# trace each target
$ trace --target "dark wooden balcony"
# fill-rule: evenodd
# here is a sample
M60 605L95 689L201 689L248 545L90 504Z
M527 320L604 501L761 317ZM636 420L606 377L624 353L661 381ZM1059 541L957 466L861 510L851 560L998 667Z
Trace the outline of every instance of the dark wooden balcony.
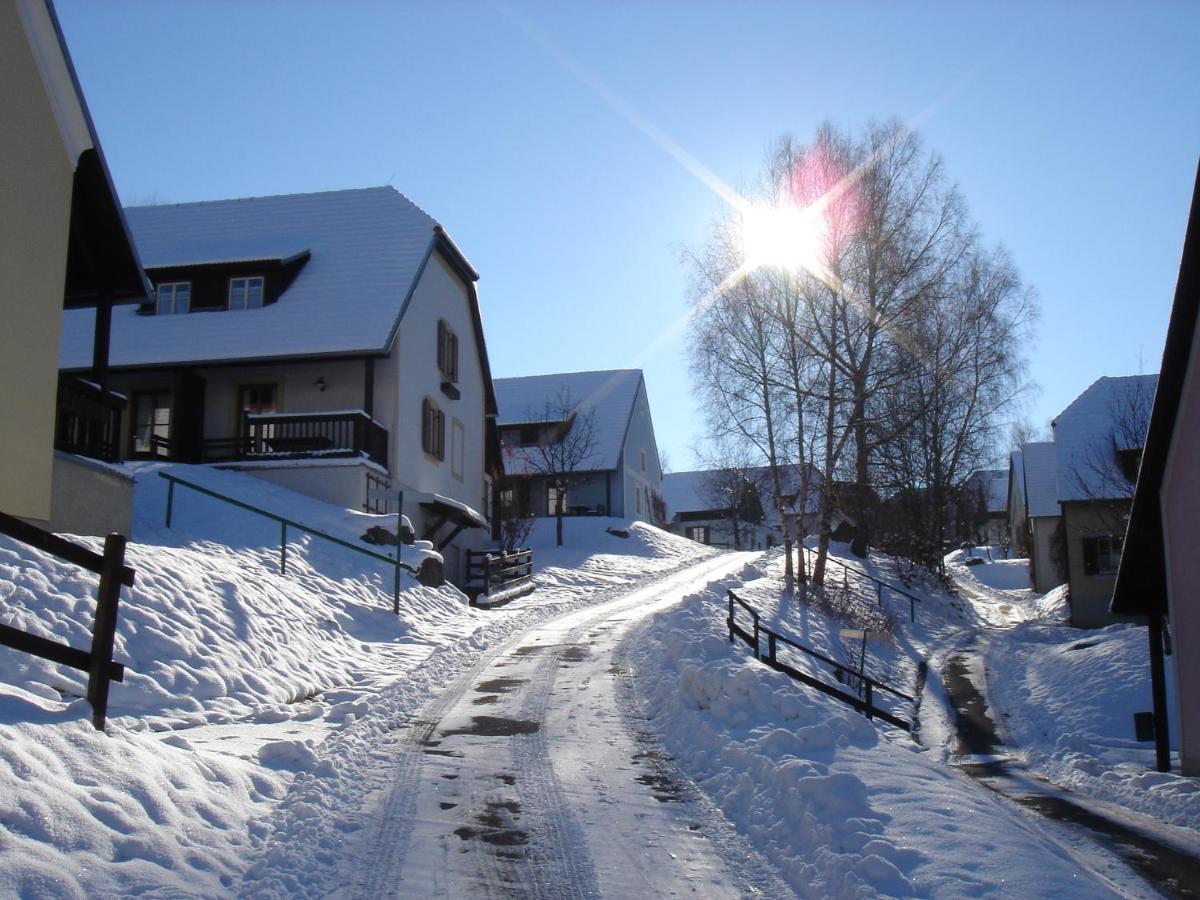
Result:
M127 400L121 395L106 391L94 384L71 376L61 376L58 383L55 438L54 447L59 450L108 462L116 462L119 457L120 429L121 415Z
M203 461L274 459L335 458L365 456L382 466L387 466L388 435L385 429L361 411L324 413L244 413L239 436L235 438L205 439L202 444Z

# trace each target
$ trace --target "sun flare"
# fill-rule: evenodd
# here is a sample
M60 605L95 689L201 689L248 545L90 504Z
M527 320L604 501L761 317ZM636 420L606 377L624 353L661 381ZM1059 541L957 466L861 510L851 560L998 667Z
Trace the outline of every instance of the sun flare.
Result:
M744 263L748 269L771 267L784 269L816 271L820 269L820 262L825 235L821 224L822 217L817 209L794 206L750 205L741 210L741 234Z

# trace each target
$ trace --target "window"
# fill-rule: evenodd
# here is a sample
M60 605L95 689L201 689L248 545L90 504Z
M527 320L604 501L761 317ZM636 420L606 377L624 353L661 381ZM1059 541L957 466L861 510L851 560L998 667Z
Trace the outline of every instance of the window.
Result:
M690 539L706 545L710 543L709 530L709 526L689 526L685 528L685 536Z
M445 459L445 425L444 414L433 402L426 398L423 402L422 409L422 448L428 454L440 460Z
M156 311L158 315L189 313L190 305L191 286L190 282L161 283L156 289Z
M565 514L567 507L567 492L565 488L560 488L553 486L547 486L547 516L556 516L558 511L557 504L561 495L562 508Z
M640 486L635 488L635 498L636 512L639 516L642 512L642 495Z
M228 310L240 310L256 308L261 308L263 304L263 288L264 280L261 276L231 278L229 283Z
M642 471L644 472L646 468L646 454L644 448L639 451L640 455L640 466Z
M135 393L133 399L133 455L170 456L169 440L171 412L169 391L147 391Z
M463 423L455 417L451 423L451 471L454 478L460 481L464 479L465 428Z
M1121 555L1123 540L1122 536L1108 535L1103 536L1085 537L1082 542L1083 548L1083 554L1084 574L1092 576L1111 576L1116 575Z
M458 342L457 337L444 320L439 320L437 338L437 363L440 371L447 381L458 383Z
M277 387L273 384L240 385L238 396L238 408L240 412L248 412L254 414L276 412L275 392Z

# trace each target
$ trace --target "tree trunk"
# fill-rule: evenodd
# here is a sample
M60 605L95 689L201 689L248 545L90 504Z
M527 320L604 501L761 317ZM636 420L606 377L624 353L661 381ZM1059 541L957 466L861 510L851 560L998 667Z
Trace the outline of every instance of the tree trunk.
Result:
M556 504L555 508L556 518L556 546L563 546L563 493L560 488L556 497Z

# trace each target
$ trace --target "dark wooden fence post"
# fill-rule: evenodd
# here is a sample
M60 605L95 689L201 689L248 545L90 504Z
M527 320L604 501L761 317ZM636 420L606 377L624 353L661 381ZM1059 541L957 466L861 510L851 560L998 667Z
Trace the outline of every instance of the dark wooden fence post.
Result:
M775 666L777 649L776 635L773 631L768 631L768 661L770 665Z
M728 638L730 643L734 643L734 600L732 591L728 591L728 615L727 619L728 633Z
M759 626L759 616L757 612L752 612L754 635L754 656L756 660L761 660L759 640L760 629Z
M90 658L87 698L93 709L92 721L95 728L102 731L105 726L110 679L110 672L117 620L121 580L127 538L117 533L111 533L105 539L102 570L100 576Z
M864 695L865 707L864 713L869 720L873 719L873 715L874 711L873 702L872 683L868 680L864 681L865 689Z

